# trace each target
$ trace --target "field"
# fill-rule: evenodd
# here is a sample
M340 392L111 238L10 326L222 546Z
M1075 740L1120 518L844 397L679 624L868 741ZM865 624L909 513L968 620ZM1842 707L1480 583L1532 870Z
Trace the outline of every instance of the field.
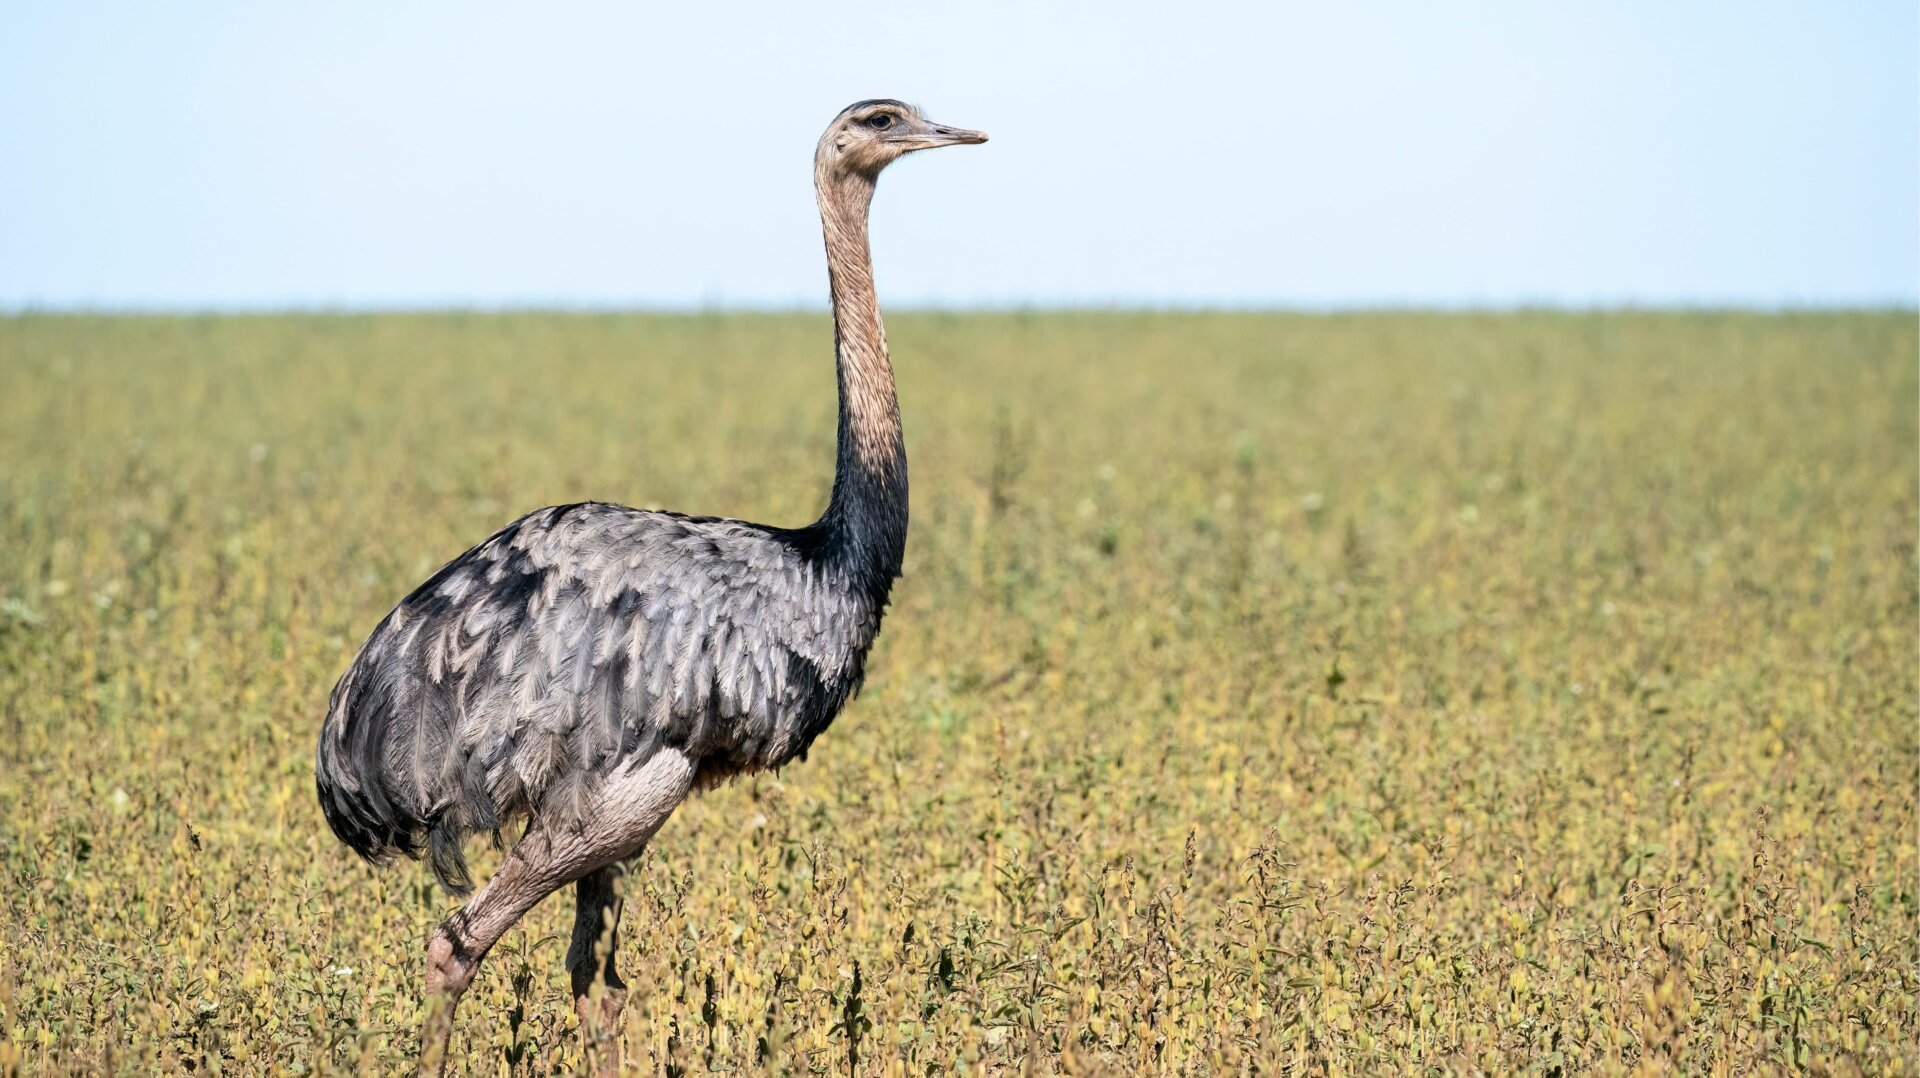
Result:
M638 864L625 923L626 1063L640 1074L766 1069L794 1073L1650 1070L1903 1073L1920 1063L1916 817L1920 360L1912 312L1808 314L906 315L891 322L915 482L909 561L863 695L800 763L686 804ZM415 1045L424 934L452 905L417 864L373 871L334 842L315 805L311 756L327 693L365 632L432 568L527 508L590 498L804 524L822 505L833 457L832 355L824 316L14 317L0 330L0 1074L403 1070ZM550 1073L578 1065L563 956L571 905L552 899L505 938L461 1009L453 1050L473 1074Z

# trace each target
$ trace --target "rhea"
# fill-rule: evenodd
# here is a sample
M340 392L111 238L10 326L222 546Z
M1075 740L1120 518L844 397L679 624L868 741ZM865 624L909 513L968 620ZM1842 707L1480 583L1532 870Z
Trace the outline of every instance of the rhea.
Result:
M591 502L539 509L512 522L441 569L398 603L373 631L333 690L318 745L316 776L321 808L338 839L374 864L423 855L448 891L472 896L430 934L420 1069L434 1073L444 1064L458 1000L501 935L544 897L572 883L577 907L566 963L588 1052L615 1066L624 984L614 965L623 868L692 792L745 772L775 768L801 757L857 690L903 557L908 523L908 471L892 369L874 282L868 236L869 208L881 170L907 153L987 140L983 133L938 125L899 100L866 100L842 110L816 145L814 174L829 271L839 397L836 469L827 509L813 525L788 528ZM462 849L468 836L524 823L524 828L487 884L474 893Z

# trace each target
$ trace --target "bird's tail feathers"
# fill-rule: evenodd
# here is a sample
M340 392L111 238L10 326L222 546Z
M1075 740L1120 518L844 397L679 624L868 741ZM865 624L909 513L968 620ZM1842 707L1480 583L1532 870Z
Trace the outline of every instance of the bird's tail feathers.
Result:
M364 860L376 865L386 865L400 855L415 860L426 857L436 878L448 892L458 895L469 893L473 884L463 855L463 839L476 828L450 805L422 806L415 783L397 783L385 758L386 738L367 736L373 731L356 728L350 704L355 697L357 671L351 671L335 691L319 743L316 764L316 785L323 813L334 834ZM480 822L498 827L498 820Z

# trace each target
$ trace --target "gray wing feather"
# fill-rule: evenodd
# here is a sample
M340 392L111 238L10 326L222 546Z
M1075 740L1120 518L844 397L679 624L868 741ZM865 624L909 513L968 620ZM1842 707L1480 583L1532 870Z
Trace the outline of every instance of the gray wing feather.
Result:
M321 742L318 774L323 804L339 836L371 858L431 851L437 872L455 890L467 883L459 839L521 815L576 822L586 793L606 773L668 745L729 770L777 766L802 753L854 691L879 621L879 608L780 533L748 524L588 504L537 511L513 523L447 566L400 604L370 637L335 690Z

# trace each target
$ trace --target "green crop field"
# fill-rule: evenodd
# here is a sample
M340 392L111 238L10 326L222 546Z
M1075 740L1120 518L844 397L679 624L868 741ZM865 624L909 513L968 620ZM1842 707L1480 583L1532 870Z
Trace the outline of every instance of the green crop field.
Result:
M1898 1073L1920 1064L1916 787L1920 742L1916 553L1920 453L1915 316L1888 314L903 315L891 324L915 483L908 563L862 695L801 763L691 800L638 862L625 921L625 1063L640 1075L764 1069L792 1073L1654 1070ZM592 498L800 525L824 503L835 429L830 331L824 316L395 315L184 318L23 316L0 320L0 1074L401 1071L416 1047L425 933L453 906L417 864L373 871L335 843L314 802L312 754L328 691L374 622L435 567L525 509ZM461 1007L452 1050L471 1074L548 1074L580 1063L562 955L572 906L555 898L507 935Z

